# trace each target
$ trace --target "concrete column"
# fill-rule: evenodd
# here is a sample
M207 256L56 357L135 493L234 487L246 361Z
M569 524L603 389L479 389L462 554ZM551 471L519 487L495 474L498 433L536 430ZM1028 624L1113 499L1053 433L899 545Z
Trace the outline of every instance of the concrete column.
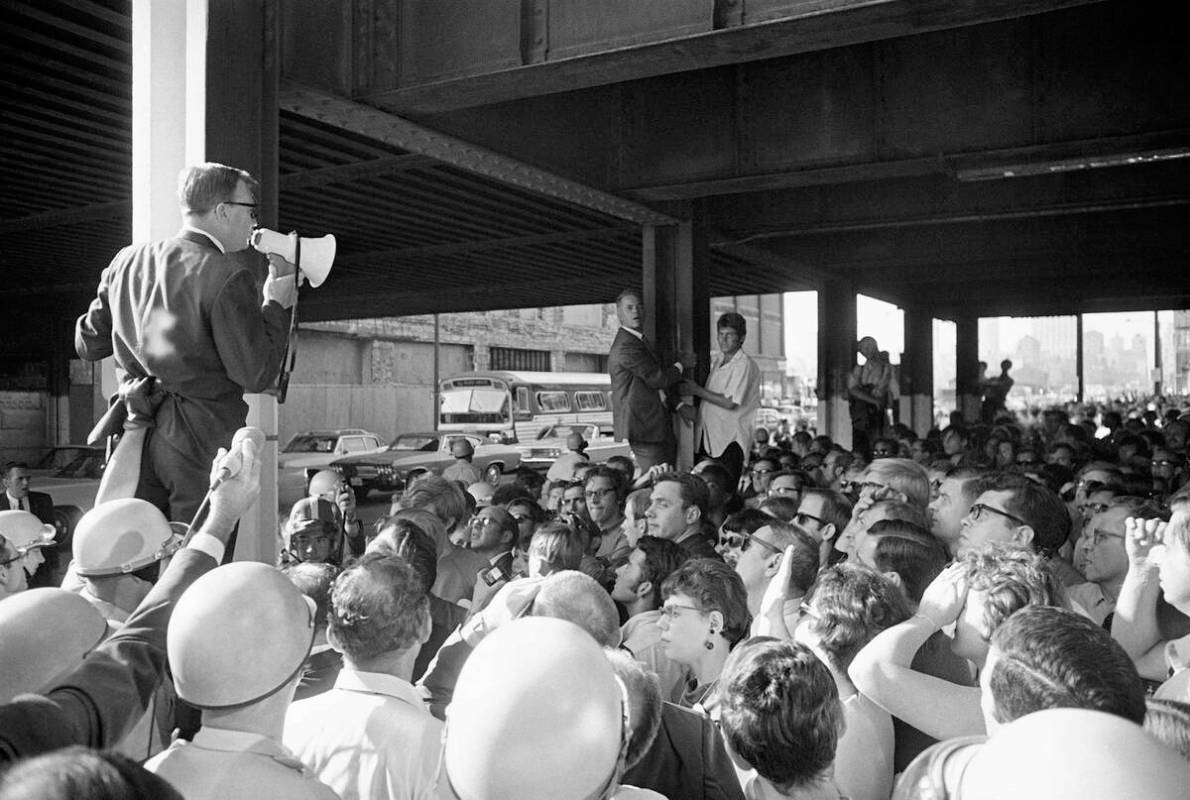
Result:
M476 371L485 371L490 369L491 360L490 347L487 345L475 344L473 347L473 369Z
M901 359L900 402L900 419L920 436L925 436L933 425L933 343L932 314L920 309L904 309L904 319L906 350Z
M642 300L646 310L644 329L646 337L653 343L663 364L680 360L696 366L686 374L693 379L704 380L709 368L709 284L707 268L709 259L705 229L700 218L671 226L644 226L642 233ZM686 469L692 465L694 453L693 428L675 416L679 468Z
M834 442L849 450L852 445L852 428L849 407L848 380L856 359L857 327L855 286L848 280L828 280L818 290L818 432L830 436Z
M260 181L261 223L276 228L278 188L278 137L276 33L277 0L247 3L200 0L133 0L133 239L138 241L166 237L177 230L176 175L186 164L214 160L246 169ZM248 424L262 428L267 438L262 467L260 500L240 522L235 559L276 562L278 409L274 395L248 395ZM248 250L240 256L262 283L268 270L262 257Z
M978 317L971 315L956 316L956 408L962 412L964 420L968 423L979 422L981 409L981 390L978 379Z

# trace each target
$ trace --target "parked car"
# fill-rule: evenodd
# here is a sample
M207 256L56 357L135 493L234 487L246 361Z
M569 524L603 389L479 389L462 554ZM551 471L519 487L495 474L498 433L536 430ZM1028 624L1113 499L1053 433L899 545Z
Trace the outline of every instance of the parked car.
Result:
M51 477L69 465L81 456L97 457L101 463L105 455L105 449L101 447L95 447L87 445L59 445L48 449L41 457L30 465L27 471L31 478Z
M578 431L588 443L586 452L592 464L602 462L615 455L631 456L628 441L615 441L612 425L580 424L556 424L542 430L535 441L519 443L516 447L520 450L523 464L535 469L547 470L559 456L567 451L567 438L573 432Z
M305 496L310 477L319 471L330 467L335 460L345 456L386 450L386 444L379 435L360 429L338 429L299 433L293 437L278 454L278 504L286 509L299 499Z
M48 476L43 475L35 476L31 482L31 490L48 493L54 503L55 525L65 533L71 534L84 513L93 507L105 466L105 454L103 448L82 448L80 453L72 460Z
M408 482L425 473L439 474L454 461L451 452L451 444L458 439L467 439L474 448L473 464L489 483L497 485L503 473L518 468L521 461L520 451L512 446L494 443L476 434L448 432L401 433L384 451L341 458L333 462L331 466L341 471L355 492L358 501L363 501L371 490L391 491L403 489Z

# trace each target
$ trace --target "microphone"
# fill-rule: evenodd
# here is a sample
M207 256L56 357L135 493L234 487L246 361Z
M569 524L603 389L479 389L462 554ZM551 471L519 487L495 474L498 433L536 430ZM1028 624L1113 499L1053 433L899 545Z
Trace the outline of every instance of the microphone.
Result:
M243 465L243 442L252 441L258 453L263 449L266 438L264 432L256 427L246 426L236 430L227 454L218 468L211 485L212 491L225 481L238 475Z

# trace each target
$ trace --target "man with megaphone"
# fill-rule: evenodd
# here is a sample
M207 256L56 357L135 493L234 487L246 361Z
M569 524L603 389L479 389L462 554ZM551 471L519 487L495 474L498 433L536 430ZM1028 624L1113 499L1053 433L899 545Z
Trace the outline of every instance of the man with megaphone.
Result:
M267 390L276 378L286 347L296 295L295 266L279 255L269 254L269 273L261 298L250 262L236 254L246 249L257 225L258 183L247 171L208 162L181 170L178 191L183 226L172 239L124 247L102 273L96 297L76 324L75 343L80 358L93 361L113 355L128 381L149 379L155 412L132 414L147 431L143 435L135 494L159 507L170 520L190 520L196 512L207 490L211 461L219 447L227 447L235 431L245 424L248 407L242 395Z

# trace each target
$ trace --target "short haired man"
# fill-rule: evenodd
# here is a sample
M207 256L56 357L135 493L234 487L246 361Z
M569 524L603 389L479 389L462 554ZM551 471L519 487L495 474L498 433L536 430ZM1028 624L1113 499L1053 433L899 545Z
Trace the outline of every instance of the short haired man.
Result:
M682 379L682 364L663 365L643 335L644 310L640 294L634 290L624 290L616 300L616 311L620 325L608 356L608 365L612 387L613 419L616 439L628 441L638 467L643 471L659 463L676 463L676 443L671 416L662 402L660 392L671 388Z
M836 686L826 665L805 646L776 640L757 640L742 644L727 661L721 681L722 706L720 723L729 751L738 768L756 771L746 787L747 797L841 797L833 778L836 748L843 729L843 712Z
M289 565L281 570L289 579L315 606L314 624L315 630L312 646L303 669L303 676L295 692L295 701L315 696L331 689L342 667L342 655L331 646L327 639L327 631L331 589L339 573L338 566L326 563L302 562Z
M739 575L746 589L748 610L754 619L759 616L765 591L781 566L783 555L792 547L792 557L787 566L788 584L785 589L785 606L783 616L790 631L796 626L802 599L817 575L819 566L818 543L807 533L794 525L771 520L753 532L722 530L720 545L725 560Z
M997 473L978 481L979 494L961 523L961 530L957 550L960 555L980 547L989 541L1010 542L1032 548L1046 557L1052 556L1067 539L1070 527L1069 516L1059 497L1048 489L1022 476L1005 473Z
M806 473L798 469L782 469L772 475L769 480L768 497L785 497L791 499L796 505L800 503L802 493L807 486L813 486L813 482Z
M980 474L977 470L965 467L952 467L938 484L937 493L928 506L930 531L934 536L945 544L953 556L958 554L958 544L962 529L962 522L979 496L978 481Z
M44 523L51 525L55 524L53 501L49 494L30 490L31 477L26 464L19 462L10 462L5 465L2 481L5 490L0 493L0 510L23 510L31 513ZM64 541L65 532L58 532L52 545L30 551L31 556L24 565L28 572L28 584L31 588L60 585L65 569L59 557L57 545Z
M430 630L428 603L420 577L400 558L370 552L341 574L332 589L328 636L332 646L343 654L344 665L331 691L292 704L285 716L284 741L321 779L344 797L419 798L434 791L443 725L428 713L419 694L410 683L415 659Z
M703 535L701 521L707 509L708 495L705 483L699 477L686 473L667 472L661 474L655 478L649 506L646 516L650 535L676 542L680 545L688 558L710 558L722 560L711 542Z
M981 418L984 423L993 424L998 414L1006 410L1006 398L1015 382L1009 373L1013 366L1012 360L1005 359L1000 362L1000 373L997 377L988 378L983 381L983 390L984 398L981 410Z
M817 473L812 475L818 487L841 491L845 477L854 460L854 456L848 451L832 446L823 456L823 462Z
M743 316L735 312L726 312L719 317L716 328L719 353L713 360L705 388L690 380L682 385L701 401L695 427L696 461L705 456L713 458L724 465L738 482L749 446L754 417L760 406L760 369L742 348L748 331Z
M852 504L846 496L836 490L821 488L809 488L804 491L794 521L816 539L819 544L819 565L831 564L831 555L834 551L834 544L838 537L846 528L851 518Z
M686 677L686 670L666 656L658 622L661 616L661 583L686 560L681 548L671 541L647 535L640 538L627 561L616 570L616 579L611 592L611 598L624 607L629 617L622 627L623 645L634 657L658 675L663 697L671 696L674 690Z
M707 486L708 492L708 508L706 518L709 523L717 527L721 525L726 518L728 506L737 502L735 491L738 484L738 478L733 481L731 473L725 466L714 460L707 460L699 463L695 472L704 482Z
M1077 563L1081 565L1087 581L1068 586L1068 597L1087 613L1093 621L1110 629L1115 606L1128 570L1128 557L1125 546L1126 520L1130 517L1145 519L1162 517L1164 512L1158 504L1144 498L1123 496L1115 498L1104 508L1091 515L1083 535L1076 544L1081 556Z
M599 529L600 541L594 556L613 566L617 566L626 559L631 548L623 531L625 519L623 511L625 481L618 471L605 466L597 466L590 471L583 486L584 497L588 516L593 524Z
M75 325L75 346L81 359L93 362L113 355L130 380L153 377L165 395L144 443L136 496L156 504L170 520L185 521L194 517L209 484L209 466L219 447L227 447L235 431L244 425L248 409L242 394L266 390L276 380L287 345L291 310L296 300L295 268L276 255L270 257L270 274L263 285L263 301L250 263L229 255L246 249L259 214L258 183L248 172L213 162L185 168L179 176L178 197L183 223L181 231L169 240L129 246L119 252L101 275L96 297Z

